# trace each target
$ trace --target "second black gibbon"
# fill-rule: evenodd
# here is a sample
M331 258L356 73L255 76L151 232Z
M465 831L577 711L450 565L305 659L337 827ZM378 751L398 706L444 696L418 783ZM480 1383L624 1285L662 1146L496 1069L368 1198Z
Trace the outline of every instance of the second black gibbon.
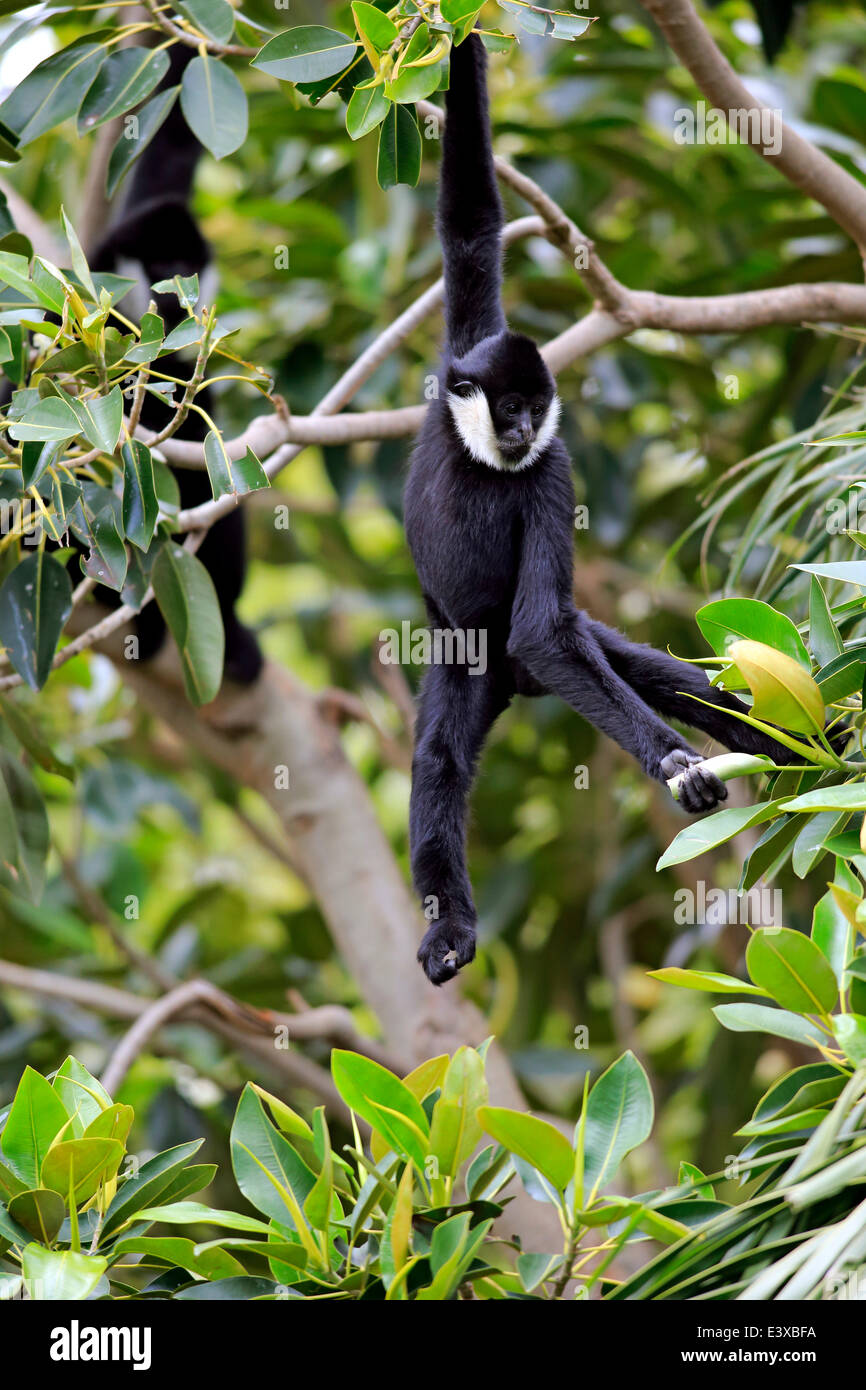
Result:
M160 129L137 161L119 220L111 226L91 257L94 270L131 276L137 283L120 304L126 313L140 319L152 298L168 332L187 316L174 294L154 294L150 287L163 280L199 275L205 303L212 303L210 250L190 211L191 186L202 150L176 102ZM225 631L225 676L240 684L251 684L260 674L263 659L254 634L240 622L235 612L246 572L245 522L242 508L237 508L218 520L209 530L197 554L213 579ZM154 601L137 614L135 623L141 659L153 657L164 641L165 623ZM213 495L207 470L175 468L182 508L191 508L211 500ZM153 393L146 392L140 422L157 433L172 419L173 408ZM170 51L171 65L161 87L176 85L194 50L176 45ZM177 439L204 441L208 427L198 413L192 410L177 432ZM186 381L192 368L182 353L158 358L157 367L169 375ZM213 394L205 387L195 399L213 415ZM100 589L100 597L116 603L118 597Z
M444 258L447 342L439 376L439 396L432 402L413 454L405 495L405 524L431 627L487 633L487 669L483 675L465 665L433 665L426 674L421 692L412 775L410 845L414 886L434 919L421 944L418 958L434 984L451 979L475 954L476 914L466 862L465 827L468 794L487 732L515 694L556 694L636 758L649 777L664 781L683 771L682 803L691 813L711 809L727 797L726 787L660 714L702 730L732 749L790 759L784 748L726 712L748 710L734 695L712 687L702 672L646 645L637 645L576 608L573 599L574 495L569 454L557 433L560 408L553 379L533 340L508 330L501 301L501 235L504 218L493 165L483 44L475 33L453 51L440 184L438 225Z

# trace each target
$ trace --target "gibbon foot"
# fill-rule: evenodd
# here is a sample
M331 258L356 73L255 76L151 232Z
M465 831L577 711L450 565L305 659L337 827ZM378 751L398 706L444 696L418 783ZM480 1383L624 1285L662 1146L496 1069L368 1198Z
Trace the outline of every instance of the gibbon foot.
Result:
M446 919L432 924L423 938L417 957L429 979L438 986L455 977L461 967L472 961L476 950L476 935L474 926Z
M660 762L660 770L665 781L684 773L680 786L679 800L684 809L693 814L697 814L713 809L728 797L727 787L717 776L706 768L700 756L684 749L675 749Z

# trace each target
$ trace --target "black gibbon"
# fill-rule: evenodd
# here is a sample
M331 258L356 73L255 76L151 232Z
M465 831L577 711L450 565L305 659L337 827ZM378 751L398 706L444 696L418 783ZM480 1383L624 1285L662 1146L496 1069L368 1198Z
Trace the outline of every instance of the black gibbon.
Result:
M411 460L405 495L405 526L432 628L486 633L487 670L482 674L466 665L432 665L421 690L412 774L410 844L413 879L420 898L437 912L417 956L433 983L444 983L475 955L476 914L464 851L467 799L485 736L515 694L556 694L635 757L649 776L664 781L684 771L681 804L693 814L713 808L728 795L724 784L703 766L701 757L655 711L706 732L732 749L791 760L782 746L724 712L748 710L734 695L712 687L702 672L648 646L636 644L575 608L572 589L574 500L570 457L557 431L560 408L553 379L533 340L508 330L501 301L503 211L493 165L483 43L475 33L453 51L440 177L438 227L444 257L447 342L439 374L439 398L432 401Z
M140 318L152 297L168 332L187 316L174 294L153 294L150 285L177 276L199 275L205 303L212 303L210 250L189 209L194 174L203 149L185 121L178 101L136 164L120 216L90 257L94 270L131 276L137 283L119 306L129 315ZM251 684L260 674L263 659L254 634L239 621L234 610L243 586L246 567L244 514L238 507L211 526L197 554L214 582L225 630L225 677L240 684ZM135 618L141 660L154 656L164 641L165 624L157 605L152 602ZM207 470L175 468L182 508L192 508L211 499L212 493ZM172 418L172 408L149 391L145 396L140 423L157 432ZM176 86L194 50L176 45L170 51L170 67L161 86ZM177 439L204 441L208 429L202 417L192 410L177 432ZM181 353L158 358L158 369L185 381L190 375L190 364ZM212 415L213 398L207 387L195 399ZM117 603L117 596L100 588L99 597Z

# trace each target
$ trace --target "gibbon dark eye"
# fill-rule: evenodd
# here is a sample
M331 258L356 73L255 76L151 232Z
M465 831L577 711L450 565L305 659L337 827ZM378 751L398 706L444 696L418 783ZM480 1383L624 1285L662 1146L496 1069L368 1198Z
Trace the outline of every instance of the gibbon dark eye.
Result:
M532 417L537 418L543 414L544 410L543 406L539 405L532 406Z
M464 380L456 383L453 389L454 393L460 396L468 396L475 388L474 383L468 380Z
M507 404L505 408L506 412L509 416L515 416L518 412L518 406L512 402Z

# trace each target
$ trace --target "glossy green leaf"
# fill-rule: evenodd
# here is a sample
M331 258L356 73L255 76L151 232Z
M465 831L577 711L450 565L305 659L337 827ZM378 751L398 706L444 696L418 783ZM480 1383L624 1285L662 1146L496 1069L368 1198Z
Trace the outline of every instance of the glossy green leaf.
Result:
M207 55L199 55L190 62L183 74L180 100L184 116L196 136L218 161L237 150L246 140L248 125L248 106L246 94L236 75L226 64Z
M585 1205L589 1206L594 1196L613 1178L625 1156L648 1138L652 1128L654 1109L652 1094L644 1069L631 1051L627 1051L610 1066L594 1084L589 1094L584 1129L584 1178Z
M140 1166L138 1173L122 1182L107 1210L103 1227L103 1235L106 1239L123 1226L136 1214L155 1203L170 1190L174 1182L187 1166L189 1161L201 1147L203 1140L198 1140L176 1146L157 1155Z
M54 1301L75 1302L84 1300L95 1291L107 1268L107 1258L64 1250L51 1251L34 1244L26 1247L22 1255L22 1271L30 1298L39 1301Z
M838 998L838 985L831 966L816 944L807 935L785 928L763 928L754 932L747 946L746 961L751 978L771 995L783 1008L795 1013L830 1013Z
M106 51L100 44L82 43L68 46L39 63L14 89L0 107L0 120L16 132L23 146L75 114L106 57Z
M109 54L81 104L78 114L78 133L83 134L127 112L144 100L158 84L168 70L169 60L166 50L138 47L120 49Z
M125 175L147 147L164 122L178 95L180 88L176 86L158 92L143 105L135 114L134 120L126 121L110 156L106 176L106 191L108 198L112 197Z
M225 638L219 606L213 582L202 562L171 541L162 548L153 568L152 581L157 602L179 650L187 696L194 705L201 706L215 699L222 681Z
M768 1006L748 1003L716 1005L712 1011L721 1023L730 1031L768 1033L809 1045L815 1045L823 1036L816 1025L794 1013Z
M277 35L266 44L252 61L252 65L279 79L291 82L312 82L340 74L352 60L358 47L355 41L343 33L326 27L305 25L296 27Z
M210 430L204 442L204 450L208 473L215 498L227 495L242 495L269 487L269 481L259 460L249 447L241 459L230 459L220 434Z
M0 1151L12 1171L32 1189L40 1186L41 1166L52 1142L68 1120L66 1109L48 1081L32 1068L27 1066L18 1085L6 1123L0 1136Z
M809 655L797 629L790 619L760 600L732 598L719 600L705 605L696 612L695 621L713 651L719 656L730 656L730 647L734 642L745 639L761 642L788 656L802 666L807 672L811 670Z
M48 678L60 638L72 610L72 585L63 565L42 549L16 565L0 586L0 639L14 668L32 689L41 689Z
M176 8L190 20L201 33L218 43L225 44L231 40L235 21L234 9L228 0L178 0Z
M772 801L747 807L730 808L714 813L688 825L679 833L657 863L656 868L660 869L692 859L727 842L742 831L774 818L783 802Z
M95 1194L100 1185L114 1177L123 1158L124 1148L118 1140L106 1138L81 1138L57 1142L49 1150L42 1163L41 1176L42 1185L66 1197L71 1192L76 1205L81 1205L89 1201Z
M123 477L122 516L125 535L140 551L148 551L153 538L159 512L151 453L140 441L127 441L122 445Z
M37 1241L46 1246L52 1246L63 1223L66 1213L65 1201L58 1193L45 1188L35 1188L19 1194L8 1202L7 1207L10 1217L22 1227Z
M371 1059L341 1050L334 1050L331 1055L331 1066L334 1083L347 1106L361 1116L374 1128L379 1130L395 1152L411 1157L422 1174L429 1149L429 1127L426 1115L419 1101L397 1076Z
M483 1130L509 1151L532 1165L561 1193L571 1179L573 1167L573 1155L571 1146L561 1132L548 1122L529 1114L505 1108L484 1106L478 1110L478 1120Z
M393 102L380 129L377 167L379 185L386 190L402 183L414 187L419 181L422 158L422 144L417 119L413 111Z
M766 996L767 991L754 984L750 984L721 973L686 969L679 967L665 967L658 970L648 972L649 976L664 982L704 992L728 994L741 993Z

